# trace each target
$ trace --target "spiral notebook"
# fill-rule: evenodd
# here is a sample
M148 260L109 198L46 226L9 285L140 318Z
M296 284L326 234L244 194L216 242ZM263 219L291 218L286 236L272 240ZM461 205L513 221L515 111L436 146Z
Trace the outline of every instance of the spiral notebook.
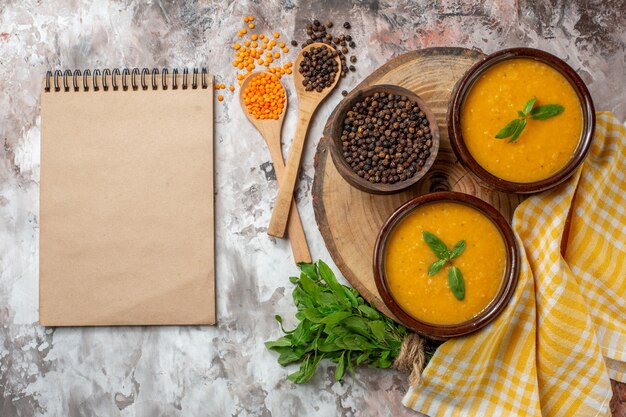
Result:
M213 164L213 78L204 70L118 70L49 72L43 80L41 102L40 257L39 319L42 325L54 326L215 324Z

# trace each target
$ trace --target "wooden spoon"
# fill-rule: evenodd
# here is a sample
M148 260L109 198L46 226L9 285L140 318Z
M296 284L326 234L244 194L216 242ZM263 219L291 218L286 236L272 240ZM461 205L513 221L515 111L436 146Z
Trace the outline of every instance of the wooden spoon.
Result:
M321 43L312 43L300 51L294 65L294 80L298 101L298 118L296 130L287 161L284 178L279 185L279 192L274 207L268 229L268 234L280 238L284 237L289 214L289 209L292 199L300 164L303 149L309 124L314 113L318 106L323 100L335 87L340 77L341 63L339 56L335 58L338 65L338 69L331 86L327 87L320 92L312 91L306 91L302 83L304 77L298 70L303 59L303 52L319 46L325 46L333 50L331 46Z
M285 107L277 120L269 119L258 119L249 113L243 97L250 80L263 71L255 71L247 76L244 80L241 86L239 96L240 104L243 112L250 121L260 133L269 148L270 154L278 182L280 184L284 175L285 166L282 154L281 143L281 134L282 126L287 107L287 101L285 101ZM302 262L310 263L312 260L299 214L295 201L292 201L290 209L291 211L288 224L288 232L293 255L295 263Z

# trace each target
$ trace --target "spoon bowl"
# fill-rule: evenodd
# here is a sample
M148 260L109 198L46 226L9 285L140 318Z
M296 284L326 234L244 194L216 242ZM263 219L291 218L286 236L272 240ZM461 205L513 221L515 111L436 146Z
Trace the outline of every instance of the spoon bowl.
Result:
M280 146L280 138L283 124L288 104L288 98L285 90L285 105L278 119L258 119L251 114L250 113L245 102L244 94L250 83L250 81L261 74L268 74L278 80L278 77L266 71L258 70L250 73L245 77L239 91L239 101L243 112L249 121L257 128L268 145L270 147L270 141L274 144L275 140L267 140L273 138L274 136L278 136L278 143ZM264 133L269 130L273 131L269 134Z
M335 78L331 86L325 88L320 92L314 91L306 91L306 90L303 84L304 76L299 70L301 64L304 60L304 52L308 52L315 48L322 47L326 47L335 52L334 48L326 44L319 42L315 42L303 48L299 53L294 63L294 75L293 75L296 93L300 104L304 100L310 100L317 103L317 106L334 89L340 77L341 69L341 61L338 55L335 58L338 65L338 70L335 76Z

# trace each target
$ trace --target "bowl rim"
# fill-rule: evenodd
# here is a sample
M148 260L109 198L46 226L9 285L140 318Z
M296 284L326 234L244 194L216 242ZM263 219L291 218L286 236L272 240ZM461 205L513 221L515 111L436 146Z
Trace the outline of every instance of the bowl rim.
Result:
M389 194L401 192L414 185L425 176L436 160L440 144L440 135L438 123L434 114L426 102L418 95L412 91L398 85L386 84L375 84L367 87L355 89L344 98L336 107L324 131L324 136L329 139L331 156L334 165L344 180L357 189L374 194ZM432 144L429 150L430 154L421 170L409 179L392 184L372 183L358 176L344 159L340 149L340 135L335 134L342 129L342 125L346 114L356 101L378 92L383 92L406 96L411 101L417 104L424 113L429 122Z
M458 160L471 172L490 187L501 191L519 193L535 193L557 186L569 178L584 160L589 152L594 135L596 120L595 109L592 97L585 83L572 67L556 56L545 51L538 49L523 47L500 50L487 56L472 66L456 84L453 90L447 114L448 130L451 146ZM465 144L461 129L460 110L466 95L480 75L498 63L514 58L528 58L538 60L549 65L563 75L574 89L579 99L583 117L580 139L573 156L560 170L550 176L540 180L526 183L506 180L498 177L489 172L474 159Z
M405 326L422 335L435 339L444 340L454 337L463 336L479 330L495 319L504 309L508 304L516 288L520 270L520 258L518 244L512 229L508 222L500 212L488 203L472 195L456 192L445 191L426 194L414 198L408 201L395 210L387 219L380 230L375 243L373 259L373 267L376 286L384 303ZM385 254L386 244L395 227L399 223L417 207L438 202L452 202L464 204L478 210L490 219L499 230L504 241L507 255L507 264L505 268L503 281L498 292L491 302L477 315L471 319L461 323L448 325L435 324L421 321L413 317L403 310L393 297L387 285L385 274Z

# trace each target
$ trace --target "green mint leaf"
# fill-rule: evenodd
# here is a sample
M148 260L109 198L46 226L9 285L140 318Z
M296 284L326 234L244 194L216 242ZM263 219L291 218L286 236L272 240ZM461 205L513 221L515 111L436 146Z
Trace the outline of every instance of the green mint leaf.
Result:
M324 325L323 323L316 323L312 325L310 329L313 332L317 332L317 334L315 338L314 343L316 343L319 338L320 334L320 329L322 329Z
M534 97L533 97L525 104L523 112L525 117L526 116L531 112L537 99Z
M295 350L287 350L279 354L278 362L280 365L285 366L292 363L297 361L300 360L303 354L303 351Z
M387 368L391 366L393 362L388 358L383 358L381 357L371 363L371 366L381 368Z
M286 347L291 346L291 338L287 336L285 336L273 341L269 341L265 342L266 349L270 349L278 347Z
M328 291L322 291L314 300L315 304L316 304L319 311L325 316L331 313L338 311L342 309L336 296L332 292Z
M351 301L344 290L344 286L338 283L335 275L327 264L320 260L318 263L318 269L319 273L322 278L326 283L331 290L337 297L344 306L350 307Z
M511 121L506 125L496 134L495 138L499 139L503 139L513 135L517 130L523 121L519 119L515 119Z
M283 324L283 320L281 316L279 315L275 315L275 319L279 324L281 328L281 329L285 334L289 334L293 333L295 329L291 331L288 331L284 328Z
M324 339L319 345L318 343L318 350L321 352L328 352L326 353L334 352L342 350L334 341L329 341L328 339Z
M305 383L311 379L315 372L317 368L318 362L324 357L323 354L319 356L308 356L304 361L301 366L299 370L289 375L288 374L288 379L297 384Z
M309 263L299 262L298 266L303 273L307 275L310 279L315 281L319 280L315 264Z
M535 120L544 120L556 116L564 111L564 107L558 104L551 104L535 107L537 99L534 97L529 100L526 103L523 110L517 110L517 113L520 119L515 119L506 124L496 135L495 138L500 139L504 139L510 137L509 143L516 141L522 133L526 126L529 117Z
M339 358L336 369L335 370L335 380L340 382L344 375L345 371L345 364L344 359L345 351Z
M303 320L305 321L301 321L294 331L292 335L292 346L299 346L304 345L309 341L313 340L314 337L310 330L311 323L307 320Z
M508 142L510 143L513 142L518 139L521 134L526 126L527 124L527 120L525 119L521 121L521 122L517 129L509 140Z
M454 246L450 252L450 259L454 259L459 257L464 251L466 246L466 242L465 240L461 240Z
M533 109L530 114L531 118L537 120L544 120L556 116L564 111L564 106L557 104L549 104L545 105L539 106Z
M356 362L356 364L357 366L362 364L363 363L368 361L371 353L371 351L367 351L362 353L357 357Z
M341 325L337 325L339 326L334 327L329 335L329 337L333 336L336 340L344 336L353 334L352 333L352 332L345 327Z
M304 317L314 323L321 323L322 319L324 318L323 314L318 311L317 309L313 308L307 308L302 311L304 315Z
M302 285L300 285L294 289L292 296L294 303L298 308L300 310L304 308L313 308L314 306L313 298L307 293L305 291L302 287ZM309 278L304 277L307 279Z
M351 359L352 352L350 351L348 351L347 356L347 361L346 359L347 365L347 366L352 375L352 381L354 384L355 380L355 373L354 364L352 360Z
M465 289L464 280L461 272L458 268L453 266L449 269L448 274L448 280L449 286L452 292L457 299L461 301L465 298Z
M356 308L359 304L355 294L353 292L357 292L351 288L345 287L344 285L344 291L347 298L351 305L351 306Z
M353 315L351 311L339 311L337 312L329 315L325 317L320 321L323 323L332 326L337 324L347 318Z
M448 259L441 259L431 264L428 270L428 274L429 276L433 276L439 272L446 263Z
M373 308L370 307L366 305L359 305L358 309L364 316L370 319L376 320L380 318L380 314Z
M320 288L309 276L305 275L300 278L300 283L303 289L308 295L312 296L316 296L320 292Z
M378 342L385 343L385 326L383 321L376 320L369 323L370 328L372 332L372 333L377 340Z
M369 337L371 333L369 327L364 319L360 317L356 316L351 316L353 317L349 317L342 321L342 325L348 329L353 332L361 335L365 337Z
M434 253L439 259L449 259L449 252L446 245L440 239L430 232L424 230L423 234L423 238L427 244Z
M328 265L322 261L320 260L318 263L318 270L321 277L328 285L328 286L332 288L335 284L338 284L335 275Z
M376 346L372 344L369 340L362 336L357 334L350 334L343 337L336 342L340 346L344 346L348 350L356 350L365 351L369 349L374 349Z
M303 369L304 365L302 365L300 369L297 371L288 375L287 378L291 381L297 384L301 382L297 382L302 378L303 373Z

